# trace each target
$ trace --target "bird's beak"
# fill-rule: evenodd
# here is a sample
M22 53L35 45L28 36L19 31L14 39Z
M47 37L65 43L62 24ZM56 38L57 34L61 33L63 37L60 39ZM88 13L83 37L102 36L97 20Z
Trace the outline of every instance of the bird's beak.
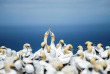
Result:
M92 46L96 46L94 43Z
M87 48L84 49L87 50Z
M78 53L76 56L80 56Z
M71 48L68 50L73 51L73 49Z
M79 50L77 49L79 48L75 49L75 51Z
M11 67L11 69L15 70L16 71L17 71L16 67Z
M103 74L103 72L101 70L97 71L101 74Z
M62 46L64 46L64 43L61 43Z
M27 50L29 47L30 46L26 46Z
M76 54L71 57L81 56L79 54Z
M39 56L39 61L43 59L41 58L43 57Z
M44 50L45 45L42 47Z

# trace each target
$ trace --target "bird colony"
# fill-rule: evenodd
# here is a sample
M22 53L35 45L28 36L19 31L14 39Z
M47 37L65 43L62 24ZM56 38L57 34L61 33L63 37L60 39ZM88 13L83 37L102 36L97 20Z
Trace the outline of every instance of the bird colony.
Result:
M65 44L64 40L60 40L58 44L55 47L54 40L55 42L55 37L54 33L49 30L44 34L44 39L42 43L41 44L41 48L33 54L31 46L29 43L25 43L23 46L23 49L17 52L16 51L11 49L4 46L1 46L0 49L0 74L110 74L110 46L106 46L105 49L104 49L102 44L100 43L95 46L92 42L89 41L85 42L85 46L86 46L85 50L83 50L84 48L80 45L78 46L76 50L74 50L72 45L70 44ZM47 39L50 34L51 38L51 42L49 46L47 43ZM73 54L74 51L76 51L76 54Z

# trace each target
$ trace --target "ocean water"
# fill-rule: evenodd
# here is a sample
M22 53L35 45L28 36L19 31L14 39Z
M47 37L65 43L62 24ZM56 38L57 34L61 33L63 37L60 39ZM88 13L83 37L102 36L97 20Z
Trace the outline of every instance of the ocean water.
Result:
M41 42L42 42L44 37L44 33L50 28L51 30L55 35L55 44L57 44L61 38L62 39L63 39L66 44L72 44L74 49L76 49L78 45L82 45L85 49L85 42L87 41L91 41L95 44L97 45L98 43L102 43L104 47L109 45L110 47L110 25L108 24L109 25L105 24L107 25L101 24L97 24L95 25L32 25L34 26L29 25L25 26L27 25L12 25L14 26L2 25L0 27L0 46L5 46L14 50L18 51L22 49L23 48L23 44L26 43L30 43L32 47L34 52L41 48ZM48 41L48 45L50 44L51 38L49 34ZM77 51L73 51L74 53Z

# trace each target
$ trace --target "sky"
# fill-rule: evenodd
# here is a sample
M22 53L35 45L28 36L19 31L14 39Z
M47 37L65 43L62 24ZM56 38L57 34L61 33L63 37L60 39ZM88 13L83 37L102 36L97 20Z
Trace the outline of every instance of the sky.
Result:
M2 46L3 45L18 51L19 50L21 50L24 43L30 43L32 46L34 51L38 51L36 50L40 49L40 44L43 40L44 33L45 33L50 27L53 33L54 31L56 38L56 39L55 43L57 44L58 43L60 39L64 39L65 43L67 44L69 43L73 45L73 46L75 50L77 46L80 45L84 46L85 41L91 41L97 45L98 43L102 43L105 46L110 45L110 28L109 30L110 24L110 0L0 0L0 46ZM48 41L50 42L50 36Z

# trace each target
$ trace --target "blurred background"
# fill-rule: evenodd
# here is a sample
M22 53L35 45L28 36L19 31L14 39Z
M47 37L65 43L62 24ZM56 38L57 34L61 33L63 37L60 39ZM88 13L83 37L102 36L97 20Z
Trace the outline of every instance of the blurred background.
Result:
M86 41L91 41L95 44L101 43L105 46L110 45L110 0L0 0L0 46L4 45L5 46L17 51L22 49L24 43L30 43L32 47L34 52L41 48L41 43L43 40L44 34L50 27L51 29L51 30L55 35L56 38L55 43L56 44L58 43L60 39L63 39L64 40L66 44L72 44L74 49L76 49L78 45L80 45L84 46ZM48 44L50 44L50 37L49 35Z

